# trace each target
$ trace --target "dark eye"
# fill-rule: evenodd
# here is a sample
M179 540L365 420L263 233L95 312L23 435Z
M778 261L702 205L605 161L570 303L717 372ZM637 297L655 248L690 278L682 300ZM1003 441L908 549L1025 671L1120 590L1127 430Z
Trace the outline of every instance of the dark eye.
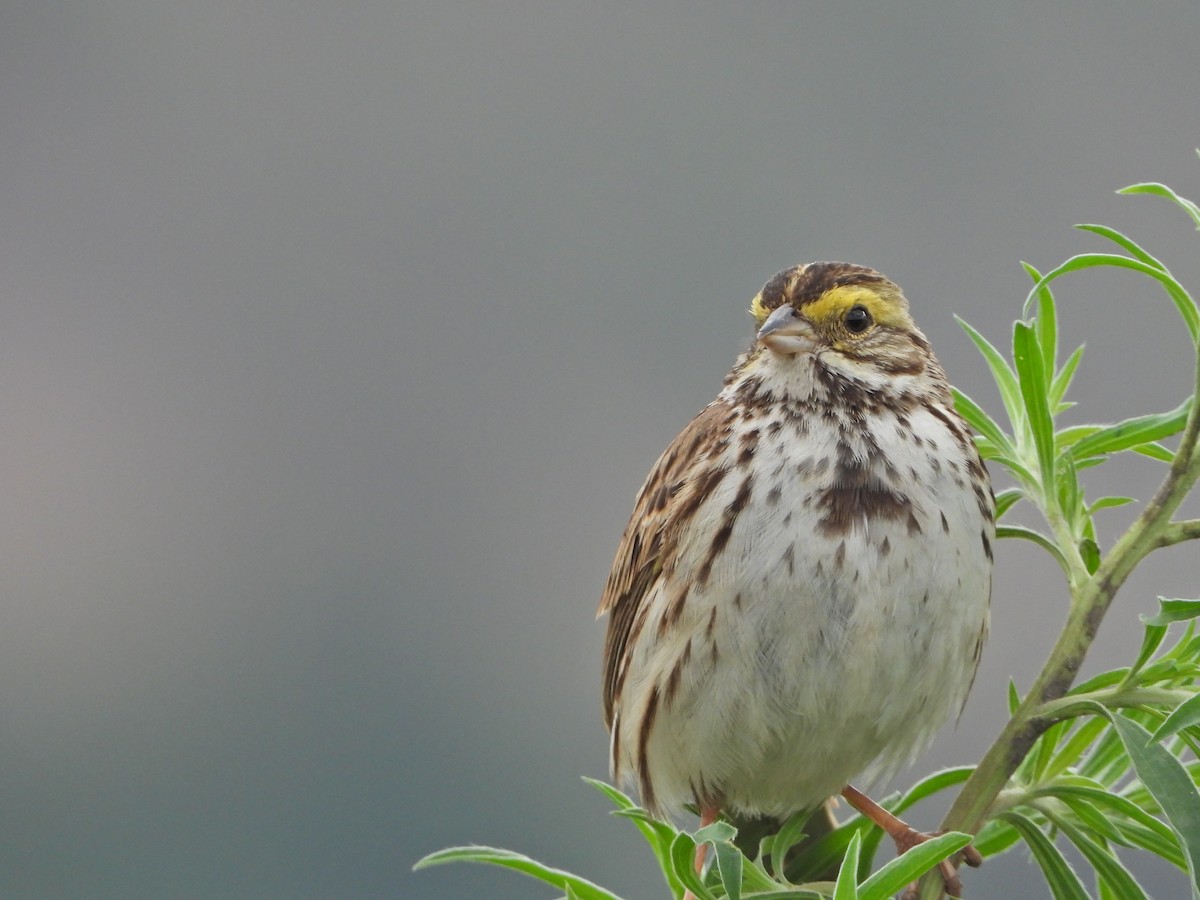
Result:
M851 332L856 334L860 334L866 331L872 323L871 315L865 307L859 305L851 308L845 315L844 322L847 329Z

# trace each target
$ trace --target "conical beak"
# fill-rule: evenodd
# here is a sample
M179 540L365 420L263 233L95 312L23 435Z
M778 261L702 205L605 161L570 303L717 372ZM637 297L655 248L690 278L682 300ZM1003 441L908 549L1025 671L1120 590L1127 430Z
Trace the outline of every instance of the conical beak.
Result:
M798 314L795 308L790 305L784 305L773 311L764 322L757 334L757 339L772 351L783 354L811 353L816 348L816 336L810 323Z

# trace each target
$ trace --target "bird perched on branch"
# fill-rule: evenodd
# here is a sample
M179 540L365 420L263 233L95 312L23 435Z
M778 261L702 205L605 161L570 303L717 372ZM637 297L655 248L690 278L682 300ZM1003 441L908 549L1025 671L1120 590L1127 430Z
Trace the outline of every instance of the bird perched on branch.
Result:
M725 379L724 389L664 451L641 487L598 609L609 617L604 654L604 708L615 780L636 783L644 807L662 817L695 803L704 824L720 815L781 816L816 808L838 794L889 832L902 850L926 838L848 785L852 778L886 779L924 750L943 721L960 711L973 680L987 631L995 510L990 483L966 425L956 412L947 379L897 285L872 269L832 261L788 268L771 279L751 303L758 335ZM942 868L950 893L961 890L953 868Z

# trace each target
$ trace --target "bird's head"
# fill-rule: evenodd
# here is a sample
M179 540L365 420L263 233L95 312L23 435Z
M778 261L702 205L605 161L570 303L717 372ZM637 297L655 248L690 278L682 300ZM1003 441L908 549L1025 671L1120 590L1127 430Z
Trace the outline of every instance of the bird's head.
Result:
M750 311L758 325L756 350L786 359L796 357L813 358L844 375L872 382L881 375L920 375L932 358L929 344L909 315L907 301L898 286L874 269L838 262L816 262L786 269L770 280L753 300Z

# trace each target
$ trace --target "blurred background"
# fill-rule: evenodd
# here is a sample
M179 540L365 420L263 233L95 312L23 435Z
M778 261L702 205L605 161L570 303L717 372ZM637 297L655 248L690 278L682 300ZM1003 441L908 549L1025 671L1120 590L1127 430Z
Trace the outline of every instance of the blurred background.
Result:
M1114 196L1120 186L1153 179L1200 196L1199 7L1189 2L1129 3L667 4L634 12L590 4L103 0L92 3L3 3L0 13L0 433L4 470L0 539L0 891L4 897L551 897L522 877L465 866L410 872L417 857L446 845L479 842L514 848L583 874L631 899L664 895L641 839L578 776L606 776L595 606L636 489L659 451L710 398L753 332L747 302L776 270L828 257L875 266L901 284L954 382L996 414L1000 403L955 314L1003 344L1029 286L1020 259L1046 269L1078 251L1107 248L1071 224L1103 221L1143 241L1195 289L1200 283L1196 235L1184 214L1162 199ZM1173 408L1188 392L1191 353L1170 303L1145 280L1106 273L1062 282L1064 344L1088 343L1073 422ZM998 730L1008 678L1027 686L1063 620L1064 594L1055 566L1034 546L1000 545L991 641L967 712L903 780L977 758ZM1157 555L1120 596L1088 669L1130 661L1155 595L1197 596L1195 548ZM1027 855L1019 850L967 876L971 900L1038 894ZM1149 496L1158 466L1133 459L1088 476L1094 491ZM1182 876L1133 862L1153 893L1183 896ZM1134 513L1107 512L1110 538ZM941 816L933 804L912 816L928 828Z

